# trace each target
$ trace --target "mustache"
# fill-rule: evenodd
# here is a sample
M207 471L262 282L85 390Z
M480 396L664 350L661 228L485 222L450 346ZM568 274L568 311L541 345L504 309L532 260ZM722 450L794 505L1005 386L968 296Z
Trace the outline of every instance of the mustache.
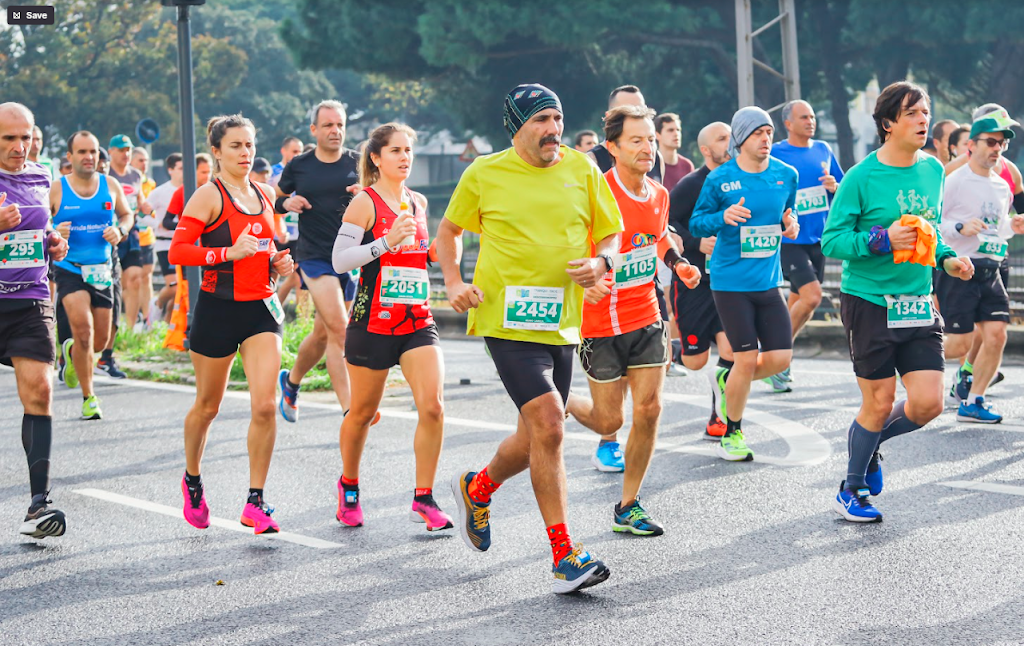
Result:
M560 138L554 135L550 135L542 138L539 143L541 147L550 143L560 144Z

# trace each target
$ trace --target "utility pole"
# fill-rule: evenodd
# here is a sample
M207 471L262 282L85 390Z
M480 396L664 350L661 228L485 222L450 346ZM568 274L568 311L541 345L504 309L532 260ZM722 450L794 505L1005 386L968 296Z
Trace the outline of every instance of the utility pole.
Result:
M753 28L751 9L751 0L735 0L736 17L738 101L740 108L755 104L754 69L756 67L780 79L784 85L786 102L801 98L798 51L796 29L795 0L778 0L779 12L777 16L757 29ZM753 39L776 24L780 25L783 59L783 71L779 72L766 63L755 58L753 52ZM785 104L780 104L770 108L767 112L772 112L781 108Z

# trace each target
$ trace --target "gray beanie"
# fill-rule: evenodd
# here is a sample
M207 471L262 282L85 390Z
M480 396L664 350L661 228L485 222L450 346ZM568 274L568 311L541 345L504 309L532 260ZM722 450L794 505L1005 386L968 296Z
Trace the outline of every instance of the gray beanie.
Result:
M766 111L756 106L749 106L739 109L733 116L731 125L732 131L730 141L730 150L733 157L737 157L740 151L740 147L752 133L762 126L769 125L774 126L772 119Z

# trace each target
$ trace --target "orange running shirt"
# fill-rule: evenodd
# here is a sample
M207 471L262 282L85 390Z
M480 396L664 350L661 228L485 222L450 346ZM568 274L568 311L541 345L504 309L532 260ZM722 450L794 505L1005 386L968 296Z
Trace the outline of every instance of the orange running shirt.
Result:
M612 289L611 293L594 306L584 302L581 336L585 338L609 337L634 331L657 322L661 319L654 283L657 266L657 244L667 233L669 209L669 192L661 185L645 176L646 197L640 198L625 190L614 167L605 176L621 212L624 225L615 273L620 282ZM623 264L623 256L628 253L634 253L643 248L644 257L629 264L628 270ZM642 283L624 287L618 286L637 282ZM649 272L651 280L645 280Z

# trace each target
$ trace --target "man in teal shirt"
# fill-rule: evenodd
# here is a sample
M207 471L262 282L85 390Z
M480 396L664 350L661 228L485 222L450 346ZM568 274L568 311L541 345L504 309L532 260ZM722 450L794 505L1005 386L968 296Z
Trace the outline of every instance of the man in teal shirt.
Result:
M919 150L927 140L930 117L929 97L923 89L907 81L889 85L879 97L873 114L882 146L848 172L835 195L821 240L824 255L842 260L841 314L863 403L848 433L849 461L847 475L834 502L834 509L847 520L855 522L881 522L882 514L872 505L869 496L881 493L883 482L878 453L880 443L922 427L941 413L944 363L941 321L933 310L931 296L933 267L913 262L894 263L893 251L915 249L919 229L899 224L903 215L917 215L930 225L936 237L935 264L952 276L969 281L975 269L969 258L959 256L942 241L939 231L944 173L940 162ZM908 398L895 403L897 370L906 389Z

